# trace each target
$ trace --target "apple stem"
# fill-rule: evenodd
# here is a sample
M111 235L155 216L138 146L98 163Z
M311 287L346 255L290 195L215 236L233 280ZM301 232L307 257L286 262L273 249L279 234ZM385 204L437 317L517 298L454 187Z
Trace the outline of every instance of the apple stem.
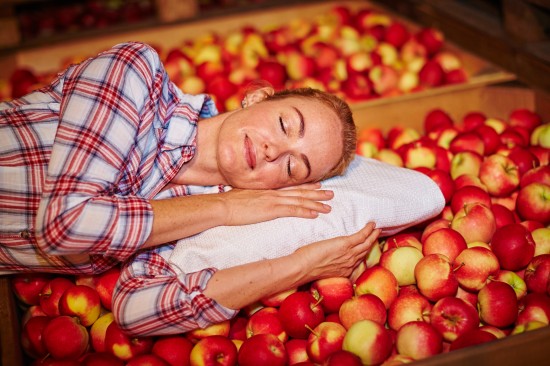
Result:
M323 299L323 296L320 296L317 300L317 301L314 305L313 303L312 309L316 307L320 304Z
M312 329L308 324L305 324L306 329L307 329L313 334L318 337L319 337L319 334Z
M453 269L453 272L458 270L459 269L466 264L463 262L461 262L458 266Z

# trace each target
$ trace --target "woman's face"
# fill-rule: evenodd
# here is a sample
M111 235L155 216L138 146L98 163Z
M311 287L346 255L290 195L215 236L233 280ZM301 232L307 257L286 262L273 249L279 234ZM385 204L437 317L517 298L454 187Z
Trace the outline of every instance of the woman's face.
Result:
M314 181L325 175L341 159L342 145L342 126L335 112L319 101L297 97L289 97L281 100L260 102L228 115L220 129L217 154L219 170L229 185L239 188L264 189L274 189Z

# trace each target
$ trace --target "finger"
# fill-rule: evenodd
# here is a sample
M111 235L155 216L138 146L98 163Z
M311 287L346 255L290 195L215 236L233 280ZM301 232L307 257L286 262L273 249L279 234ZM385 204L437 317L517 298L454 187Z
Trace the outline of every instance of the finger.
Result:
M331 190L313 190L297 189L293 189L295 190L279 191L278 194L282 197L300 197L315 201L326 201L332 199L334 196L334 192Z
M279 190L283 190L302 189L315 190L321 188L321 183L319 182L316 182L312 183L308 183L300 184L292 186L280 188Z

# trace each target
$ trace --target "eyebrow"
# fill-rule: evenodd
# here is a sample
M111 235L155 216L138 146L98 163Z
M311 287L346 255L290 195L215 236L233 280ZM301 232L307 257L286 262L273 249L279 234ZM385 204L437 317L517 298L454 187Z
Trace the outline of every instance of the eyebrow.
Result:
M305 132L305 124L303 115L299 109L295 107L293 107L293 108L297 114L298 114L300 123L299 132L299 137L303 139ZM311 166L308 158L305 154L301 154L301 158L303 161L307 169L307 174L305 178L307 179L311 174Z

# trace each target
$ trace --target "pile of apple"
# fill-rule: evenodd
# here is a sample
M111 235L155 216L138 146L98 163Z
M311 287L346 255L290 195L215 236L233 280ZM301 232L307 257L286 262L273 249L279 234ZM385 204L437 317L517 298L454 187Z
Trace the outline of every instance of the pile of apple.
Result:
M447 203L441 214L426 223L378 241L365 259L358 277L353 280L342 277L326 278L266 298L241 310L234 319L179 335L158 337L127 337L118 327L111 312L111 296L119 271L118 267L100 275L68 277L24 274L13 277L12 284L24 314L21 320L21 345L26 354L34 360L33 365L211 365L227 366L270 365L398 365L547 326L550 321L550 139L550 124L544 124L538 114L524 108L512 111L507 120L488 117L477 111L465 114L462 121L455 121L442 109L433 109L425 116L423 133L408 127L394 127L385 134L378 128L363 129L359 137L358 153L395 165L417 170L431 177L441 189Z
M249 26L223 34L210 32L189 40L182 41L181 46L166 50L157 45L153 45L159 52L171 79L186 93L195 94L206 92L213 96L220 111L231 110L239 107L245 90L251 81L259 79L267 80L277 89L309 86L339 95L352 103L376 98L394 96L449 84L465 82L468 78L460 54L444 48L445 38L441 32L433 28L414 28L377 9L367 8L353 10L345 6L336 6L322 15L310 20L297 18L281 25L261 28ZM0 100L18 97L51 80L53 75L38 75L29 69L22 68L14 71L9 81L0 82ZM76 55L59 66L60 71L70 64L84 60L88 55Z

